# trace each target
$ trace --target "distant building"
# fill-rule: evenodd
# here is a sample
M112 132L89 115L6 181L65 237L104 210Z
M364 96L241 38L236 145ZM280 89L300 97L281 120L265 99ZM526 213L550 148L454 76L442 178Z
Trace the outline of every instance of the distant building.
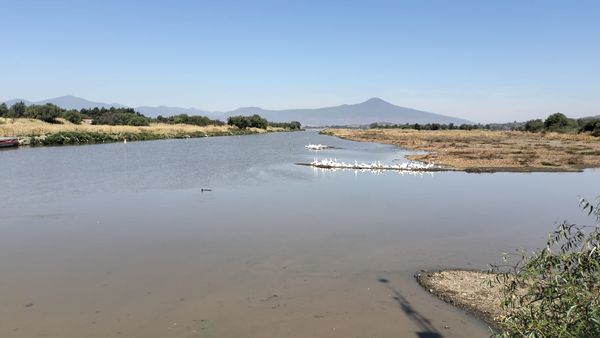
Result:
M81 122L81 124L91 125L93 121L92 119L82 119Z

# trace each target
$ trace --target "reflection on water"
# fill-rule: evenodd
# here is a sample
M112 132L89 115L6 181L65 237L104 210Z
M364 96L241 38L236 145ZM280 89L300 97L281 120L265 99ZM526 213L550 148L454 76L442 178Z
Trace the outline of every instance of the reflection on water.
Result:
M435 174L435 172L428 171L408 170L397 170L375 169L363 169L341 168L326 168L312 167L313 171L324 172L328 172L345 171L352 172L356 175L365 173L366 174L380 175L386 173L394 173L402 176L407 175L423 177L424 176L429 176L433 177Z
M585 221L576 204L580 195L592 200L598 193L596 186L600 172L568 173L518 173L472 174L453 172L406 176L399 172L325 171L294 164L312 161L316 153L303 149L305 144L320 143L336 147L318 154L340 160L390 163L407 153L391 146L341 140L309 132L51 148L26 148L0 153L2 201L0 215L0 337L113 337L192 337L200 335L217 337L396 336L416 337L416 332L434 333L449 337L488 337L487 327L422 292L411 276L418 270L453 266L483 269L503 252L517 247L540 247L557 221ZM402 297L376 280L383 275ZM415 310L409 313L397 310L399 305Z

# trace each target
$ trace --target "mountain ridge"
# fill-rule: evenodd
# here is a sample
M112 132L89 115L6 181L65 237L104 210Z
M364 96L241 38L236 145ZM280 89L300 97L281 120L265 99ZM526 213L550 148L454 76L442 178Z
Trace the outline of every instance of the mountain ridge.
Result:
M463 119L394 105L380 98L374 97L363 102L355 104L347 104L318 108L298 109L270 110L257 107L237 108L239 109L224 113L223 117L226 118L233 115L242 114L258 114L266 118L271 121L282 122L295 120L300 122L304 125L316 126L333 125L363 125L375 122L382 123L394 123L398 124L407 123L449 123L460 124L473 122Z
M188 108L165 106L140 106L132 108L147 116L154 117L161 115L166 116L179 114L200 115L226 120L230 116L239 115L258 114L273 122L299 121L304 125L314 126L347 125L364 125L376 122L401 124L406 123L449 123L460 124L473 122L464 119L395 105L377 97L373 97L365 101L354 104L346 104L317 108L300 108L276 110L264 109L260 107L243 107L225 112L213 112L199 109L192 107ZM8 106L22 100L26 105L52 103L66 109L88 109L96 107L127 107L118 103L109 103L97 102L70 95L38 101L30 101L22 99L16 99L5 101Z

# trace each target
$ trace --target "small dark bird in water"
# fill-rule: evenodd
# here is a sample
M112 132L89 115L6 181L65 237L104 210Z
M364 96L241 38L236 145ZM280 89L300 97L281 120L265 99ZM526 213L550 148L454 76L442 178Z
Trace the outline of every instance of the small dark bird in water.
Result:
M202 188L201 187L201 192L206 192L204 191L208 192L212 191L212 189Z

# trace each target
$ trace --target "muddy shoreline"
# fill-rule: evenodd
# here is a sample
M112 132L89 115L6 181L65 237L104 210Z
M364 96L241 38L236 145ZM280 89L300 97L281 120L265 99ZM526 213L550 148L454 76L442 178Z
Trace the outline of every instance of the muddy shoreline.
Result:
M447 303L459 308L476 317L482 320L494 330L498 329L504 314L501 304L501 295L500 286L494 283L495 276L486 272L474 270L456 269L447 269L449 270L425 271L420 271L414 275L417 283L429 293ZM492 281L492 286L488 285L489 281Z

